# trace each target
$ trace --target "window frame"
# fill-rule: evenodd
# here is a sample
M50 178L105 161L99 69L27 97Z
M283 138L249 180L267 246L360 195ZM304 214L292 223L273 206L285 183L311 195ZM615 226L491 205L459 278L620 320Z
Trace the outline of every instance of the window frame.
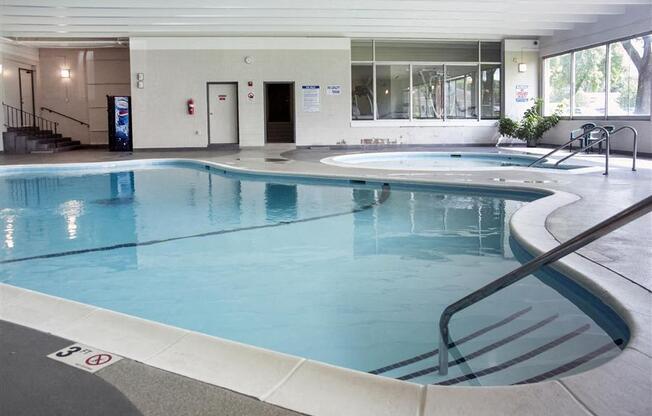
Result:
M484 122L493 126L499 118L504 116L504 42L496 40L479 40L475 39L443 40L429 39L425 40L405 39L391 39L396 42L409 41L440 42L444 41L452 43L459 42L477 42L478 56L478 61L376 61L376 39L359 39L350 39L355 41L372 40L372 61L358 61L350 60L350 66L361 65L372 65L373 71L374 114L372 120L353 120L352 107L349 115L352 125L367 126L371 123L390 125L414 126L437 125L447 123L474 123L474 125ZM455 118L451 119L447 118L446 110L448 102L444 88L442 93L443 117L430 119L414 118L413 111L414 99L413 66L444 66L444 84L447 76L446 66L475 66L478 78L474 91L478 105L477 117L462 119ZM405 119L398 119L394 120L378 118L377 91L377 65L407 65L409 69L409 117ZM479 106L481 102L482 94L479 78L481 73L481 66L486 65L497 65L501 72L501 108L499 117L482 118ZM482 60L482 42L493 43L500 43L501 58L499 62Z
M561 120L603 120L607 121L611 120L616 121L620 120L625 121L652 121L652 113L647 115L621 115L619 116L609 115L609 95L611 87L611 49L612 45L625 41L641 37L652 36L652 31L648 31L642 33L614 39L576 48L566 50L547 55L541 57L539 64L541 76L540 83L540 88L543 97L546 97L546 83L545 60L567 54L570 54L571 75L570 84L570 116L561 116ZM575 53L603 46L606 48L605 70L605 89L604 93L605 113L603 116L574 116L575 96ZM544 98L543 113L547 115L546 100Z

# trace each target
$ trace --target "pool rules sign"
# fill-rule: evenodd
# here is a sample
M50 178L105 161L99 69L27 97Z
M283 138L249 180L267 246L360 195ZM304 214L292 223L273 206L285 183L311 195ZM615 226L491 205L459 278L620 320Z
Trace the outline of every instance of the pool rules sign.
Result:
M107 367L112 364L122 359L122 357L81 344L74 344L48 355L47 357L88 372L93 373Z

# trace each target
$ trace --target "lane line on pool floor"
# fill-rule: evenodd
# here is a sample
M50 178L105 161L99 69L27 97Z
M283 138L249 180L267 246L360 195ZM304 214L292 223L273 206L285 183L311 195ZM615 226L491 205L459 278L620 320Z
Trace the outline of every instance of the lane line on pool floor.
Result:
M621 338L611 341L596 349L586 354L551 370L533 377L514 383L512 385L516 385L532 383L543 381L549 378L554 377L567 372L598 357L599 356L615 348L620 348L624 341Z
M479 349L465 356L449 362L449 366L453 366L461 364L507 344L545 326L559 317L559 314L554 314L532 325L504 338ZM431 367L414 372L397 378L397 379L406 381L432 373L439 370L439 365Z
M471 380L503 370L532 358L560 345L580 335L585 332L590 328L590 324L586 324L562 336L521 355L495 366L490 367L480 371L467 374L440 382L433 384L447 386L457 384L466 381Z
M532 306L528 307L516 312L500 321L480 329L448 344L448 348L452 348L484 334L494 329L501 327L527 313L532 310ZM384 367L369 371L370 374L380 374L421 361L439 354L439 348L427 352L398 362Z
M248 231L285 226L299 223L303 223L332 218L359 213L383 204L390 197L390 188L389 184L383 184L380 195L377 200L372 203L366 205L349 211L290 221L281 221L276 223L244 227L235 229L219 230L210 232L153 240L138 242L124 243L108 246L84 249L67 251L0 261L0 264L8 264L40 259L45 259L112 250L152 245L188 239L207 237L226 234L230 234L242 231Z

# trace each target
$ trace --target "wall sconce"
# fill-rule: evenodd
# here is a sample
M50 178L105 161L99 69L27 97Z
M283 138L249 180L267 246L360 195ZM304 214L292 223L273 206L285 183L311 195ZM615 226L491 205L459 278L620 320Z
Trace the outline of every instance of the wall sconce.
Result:
M525 73L527 71L527 67L526 63L521 63L523 62L519 63L518 64L518 72L521 73Z
M62 79L67 79L71 78L71 73L70 69L64 68L63 67L60 71L60 75Z

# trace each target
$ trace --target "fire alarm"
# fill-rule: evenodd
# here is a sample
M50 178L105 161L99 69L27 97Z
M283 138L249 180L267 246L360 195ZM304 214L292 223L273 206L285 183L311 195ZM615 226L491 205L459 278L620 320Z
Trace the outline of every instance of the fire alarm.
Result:
M253 81L248 81L247 85L249 86L247 87L253 87Z

